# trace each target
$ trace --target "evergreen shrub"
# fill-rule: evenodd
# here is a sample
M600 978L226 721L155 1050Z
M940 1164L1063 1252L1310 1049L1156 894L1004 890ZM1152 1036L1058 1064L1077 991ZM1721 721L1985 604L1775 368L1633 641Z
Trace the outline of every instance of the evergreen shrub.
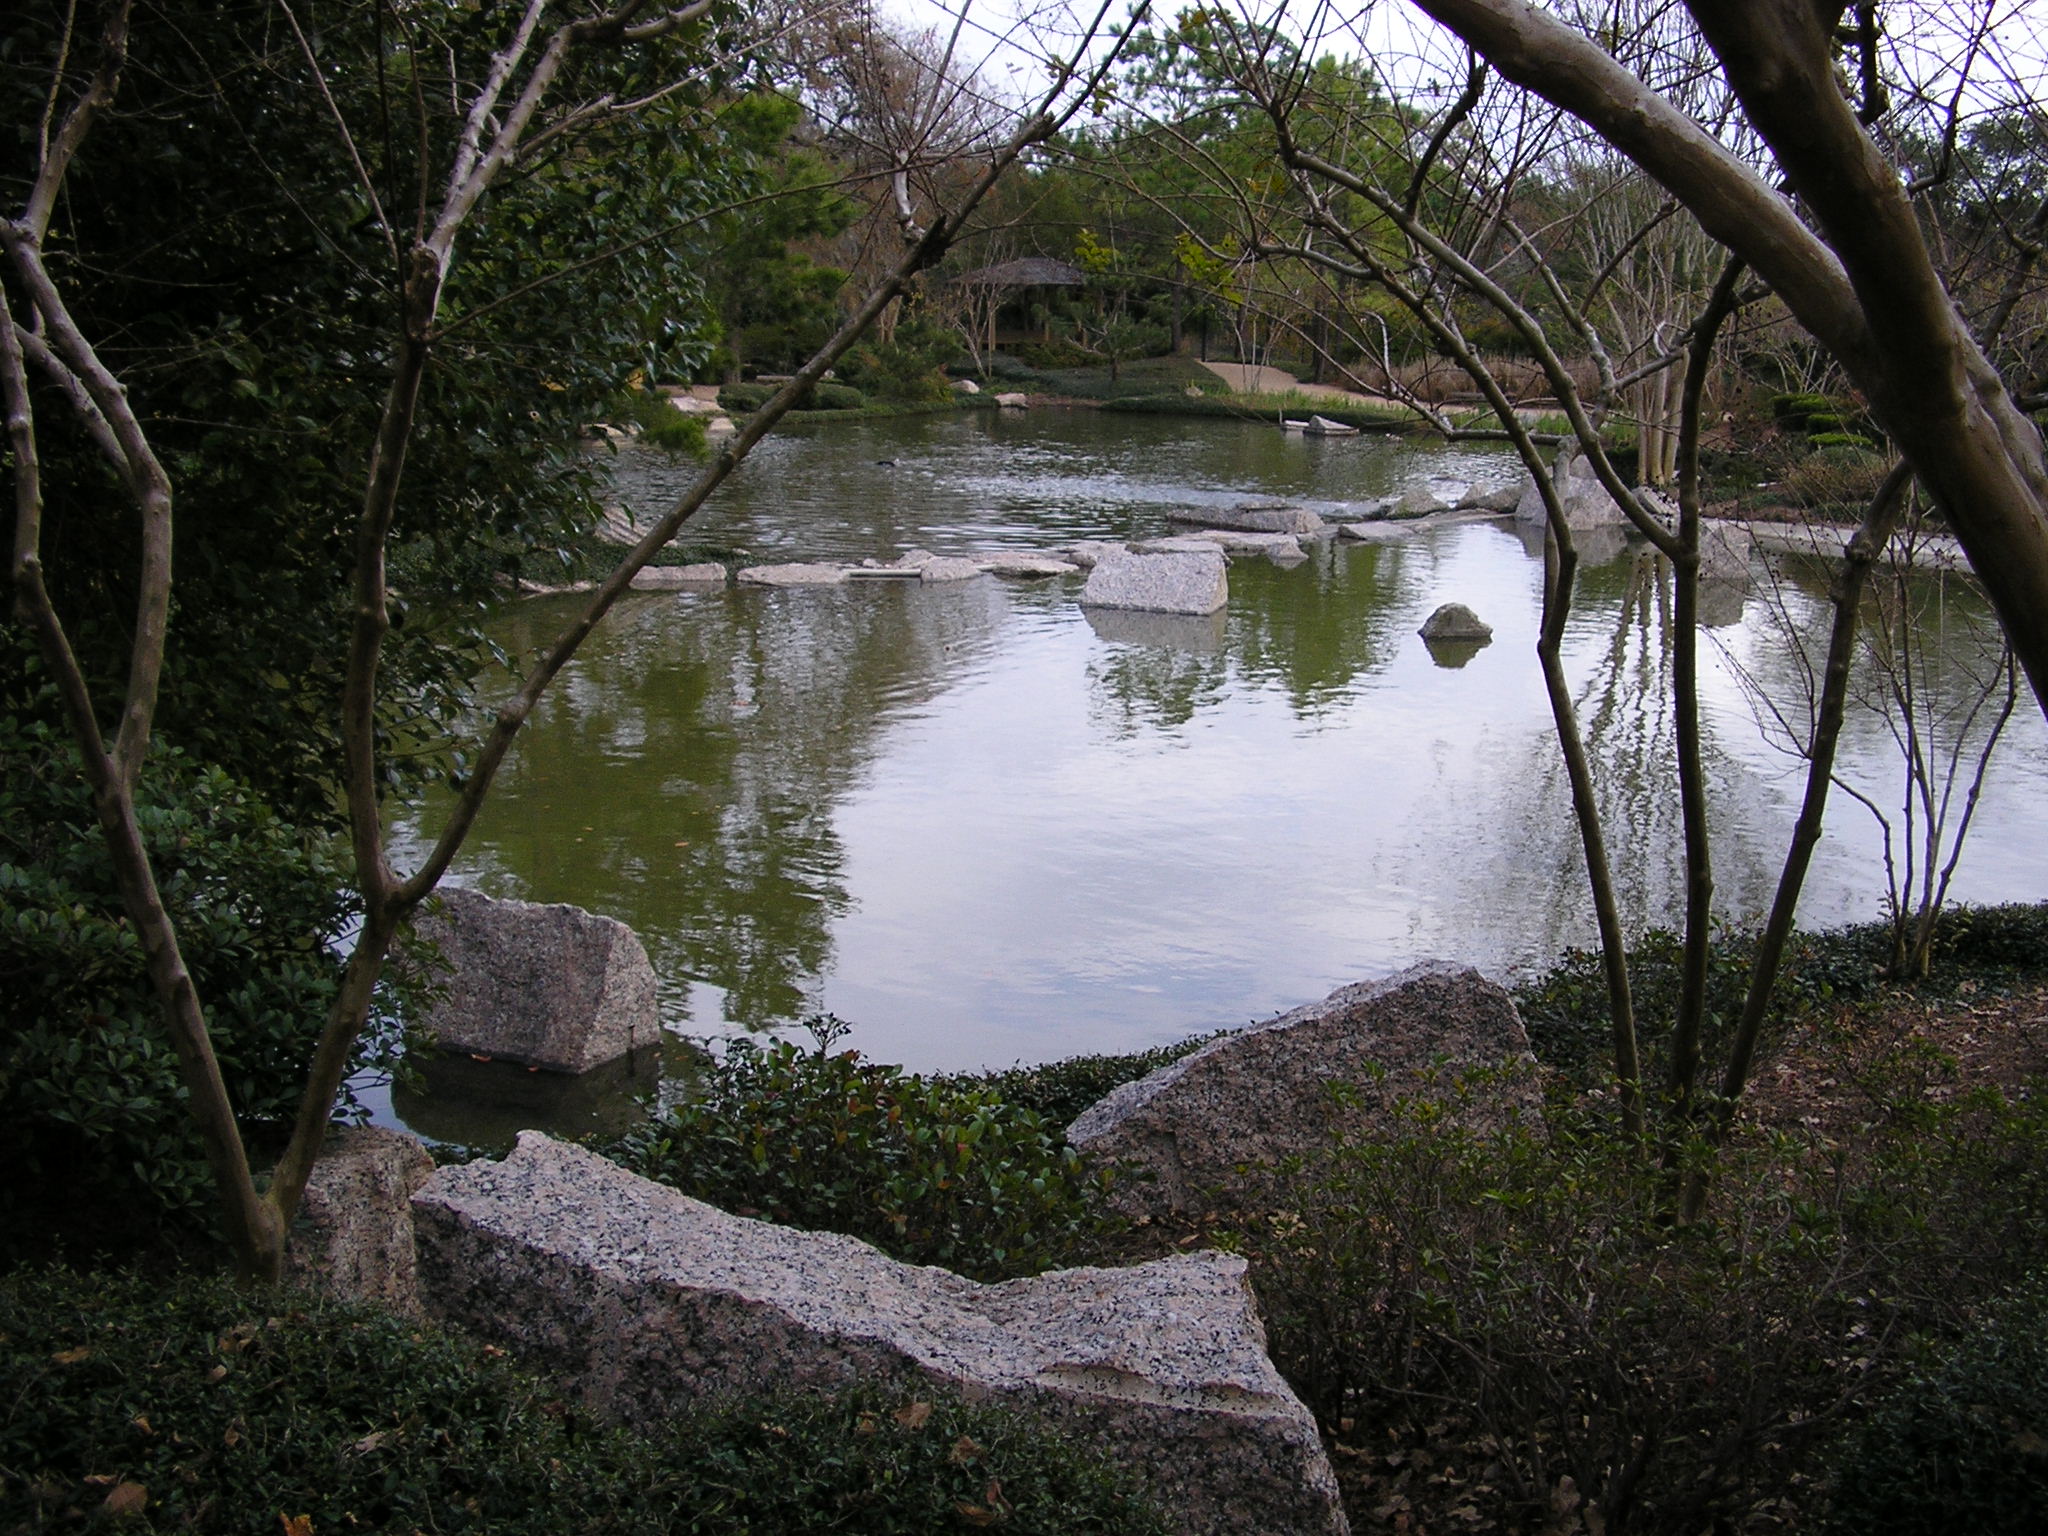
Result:
M807 1021L815 1042L808 1050L790 1041L735 1040L703 1071L698 1095L664 1112L604 1150L622 1166L728 1210L793 1226L852 1234L909 1263L937 1264L984 1281L1036 1273L1081 1256L1113 1227L1098 1200L1107 1176L1086 1170L1055 1124L984 1085L912 1074L834 1048L847 1026L828 1015Z
M0 717L0 1152L0 1263L60 1246L100 1252L200 1229L212 1210L212 1180L138 938L125 913L75 750L54 727ZM227 1088L258 1153L294 1116L307 1065L340 976L333 946L351 919L344 876L321 843L280 820L247 787L159 741L142 776L137 821L201 998ZM391 1065L399 1040L389 1020L366 1039L357 1065Z
M387 1314L283 1291L241 1292L214 1278L79 1274L38 1268L0 1279L0 1531L117 1527L129 1531L475 1533L493 1536L746 1536L826 1530L905 1536L999 1524L1014 1533L1152 1536L1168 1528L1117 1473L1025 1417L879 1381L841 1399L760 1398L668 1416L637 1433L594 1421L492 1348Z

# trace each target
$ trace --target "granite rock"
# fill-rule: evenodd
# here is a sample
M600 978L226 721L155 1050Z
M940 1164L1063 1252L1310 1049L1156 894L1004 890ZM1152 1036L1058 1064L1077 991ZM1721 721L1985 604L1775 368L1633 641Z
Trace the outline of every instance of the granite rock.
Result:
M345 1300L379 1303L409 1316L422 1316L410 1199L435 1172L432 1159L417 1140L396 1130L362 1125L333 1131L307 1182L291 1232L286 1258L286 1279L290 1284Z
M1190 533L1164 536L1134 541L1127 547L1130 553L1144 555L1187 553L1203 555L1222 551L1222 546L1217 540L1200 534Z
M724 565L706 562L681 566L649 566L636 573L630 583L631 589L643 591L671 591L702 587L724 586L728 578Z
M838 585L847 581L847 571L843 566L798 562L743 567L735 577L740 584L779 588Z
M1227 578L1223 553L1212 544L1199 551L1146 554L1127 553L1102 559L1092 568L1080 599L1082 606L1202 615L1224 607L1227 601Z
M1126 544L1109 541L1087 540L1062 547L1054 553L1083 570L1090 570L1104 558L1123 555L1131 552Z
M443 1048L571 1073L584 1071L659 1039L656 980L641 940L623 923L570 905L498 900L462 888L443 888L439 911L420 919L420 932L437 943L450 970L446 994L425 1021Z
M1029 402L1028 396L1022 392L1005 392L997 394L994 398L998 406L1005 408L1020 409L1028 408Z
M1446 489L1433 482L1409 489L1400 497L1388 515L1393 520L1410 520L1434 515L1454 509L1466 489L1462 484Z
M1567 445L1552 468L1552 484L1556 489L1567 526L1573 529L1622 524L1626 519L1618 504L1597 479L1590 461ZM1525 477L1515 508L1517 521L1539 525L1547 521L1546 509L1533 477Z
M1241 503L1228 509L1204 508L1169 511L1166 518L1172 522L1247 532L1274 532L1298 535L1316 535L1324 530L1323 518L1305 509L1282 503Z
M1508 994L1469 968L1425 962L1384 981L1347 985L1320 1002L1225 1036L1142 1079L1123 1085L1085 1111L1068 1129L1068 1141L1084 1155L1118 1170L1111 1201L1128 1215L1255 1210L1284 1204L1303 1164L1311 1166L1341 1134L1376 1123L1396 1098L1445 1088L1449 1076L1470 1068L1505 1068L1470 1113L1479 1125L1540 1112L1540 1100L1526 1036ZM1354 1088L1341 1103L1329 1092L1335 1084Z
M1028 579L1048 578L1076 573L1081 567L1076 563L1047 556L1018 553L1003 553L990 556L980 561L981 569L992 575L1011 578Z
M1418 632L1423 639L1441 641L1479 641L1491 639L1492 631L1468 606L1457 603L1447 603L1438 607L1424 622Z
M980 385L972 379L960 379L952 382L950 387L954 392L964 395L978 395L981 391Z
M1473 484L1458 501L1458 509L1504 514L1514 512L1521 498L1522 488L1518 485L1512 484L1488 489Z
M947 583L971 579L983 575L983 568L980 562L972 559L935 557L924 561L919 567L919 581L928 584Z
M1261 554L1290 558L1303 555L1299 537L1288 533L1258 532L1213 528L1204 528L1186 537L1190 541L1204 541L1212 543L1228 554Z
M933 1385L1028 1410L1129 1467L1192 1533L1345 1533L1335 1480L1309 1414L1271 1364L1242 1258L1211 1252L1184 1254L1127 1269L1077 1269L985 1286L940 1269L905 1265L848 1236L797 1231L734 1216L631 1174L589 1152L527 1131L506 1161L444 1168L414 1200L423 1291L431 1311L557 1375L594 1410L626 1420L657 1419L685 1404L774 1390L830 1392L860 1383L894 1385L909 1397Z

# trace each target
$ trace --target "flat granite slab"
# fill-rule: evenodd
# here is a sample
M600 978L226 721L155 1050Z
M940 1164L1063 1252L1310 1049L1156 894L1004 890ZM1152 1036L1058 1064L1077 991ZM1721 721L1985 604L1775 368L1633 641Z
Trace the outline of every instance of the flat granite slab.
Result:
M413 1200L421 1291L428 1309L565 1378L597 1410L631 1420L695 1401L777 1389L832 1391L860 1382L935 1383L976 1399L1000 1397L1095 1445L1142 1478L1188 1532L1336 1536L1348 1531L1331 1469L1310 1415L1271 1363L1242 1258L1206 1251L1123 1269L1081 1268L987 1286L937 1268L905 1265L848 1236L803 1232L734 1216L534 1131L503 1161L442 1168Z

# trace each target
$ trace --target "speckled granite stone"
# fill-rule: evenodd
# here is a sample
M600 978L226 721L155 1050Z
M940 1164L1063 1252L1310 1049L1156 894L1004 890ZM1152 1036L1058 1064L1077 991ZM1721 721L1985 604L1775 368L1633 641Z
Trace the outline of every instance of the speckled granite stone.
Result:
M421 1314L410 1198L433 1175L434 1162L415 1138L387 1128L364 1126L335 1131L312 1171L293 1225L286 1257L286 1278L293 1284L347 1300L379 1302L411 1317Z
M1280 1171L1291 1158L1313 1160L1348 1123L1368 1123L1393 1099L1443 1081L1442 1069L1509 1065L1504 1081L1489 1086L1478 1112L1489 1120L1510 1113L1534 1116L1541 1106L1525 1032L1508 994L1470 968L1425 962L1384 981L1346 986L1324 1000L1216 1040L1140 1080L1122 1085L1082 1113L1068 1129L1068 1140L1086 1155L1121 1169L1111 1199L1130 1216L1209 1210L1267 1209L1283 1203L1294 1175ZM1334 1083L1358 1089L1341 1110L1329 1090Z
M1347 1530L1333 1475L1310 1416L1271 1364L1241 1258L1204 1251L1127 1269L1079 1269L982 1286L941 1269L905 1265L852 1238L791 1230L730 1215L537 1132L525 1132L506 1161L441 1169L414 1200L427 1307L566 1379L594 1408L625 1419L656 1415L680 1403L772 1388L827 1390L894 1377L912 1394L925 1382L1030 1408L1135 1469L1193 1533L1339 1536Z
M1167 511L1168 522L1199 524L1206 527L1252 532L1277 532L1298 535L1315 535L1322 532L1324 524L1322 517L1305 509L1282 503L1251 503L1247 502L1225 509L1210 507Z
M1183 551L1145 554L1104 555L1092 568L1080 598L1082 606L1202 615L1224 608L1228 598L1224 556L1218 547L1201 540L1202 548Z
M446 996L426 1021L443 1048L571 1073L586 1071L659 1038L655 975L640 940L624 923L565 904L542 905L492 898L460 888L443 888L440 912L421 919L421 933L437 942L450 967Z

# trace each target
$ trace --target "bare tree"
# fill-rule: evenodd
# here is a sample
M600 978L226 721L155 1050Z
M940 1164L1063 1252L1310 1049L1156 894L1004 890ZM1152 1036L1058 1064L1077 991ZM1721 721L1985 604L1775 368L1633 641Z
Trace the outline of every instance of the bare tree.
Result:
M902 207L900 254L834 336L702 471L677 505L638 541L502 704L441 831L418 868L402 875L390 862L379 794L378 671L392 617L385 560L425 370L450 323L442 304L464 228L492 188L539 150L596 123L627 118L667 92L563 98L571 61L598 50L652 50L711 13L713 0L672 8L631 0L550 26L546 0L530 0L503 33L480 79L460 83L459 129L438 187L421 178L416 207L386 213L339 110L333 116L386 236L401 298L388 391L365 474L353 556L354 615L341 720L351 844L363 912L336 998L313 1052L290 1142L266 1182L254 1175L208 1033L205 1005L188 972L139 830L136 807L161 676L170 603L173 484L117 378L77 323L45 260L45 242L69 167L116 96L134 22L133 0L113 0L85 83L72 91L62 58L52 73L50 122L25 202L0 229L10 265L0 292L0 382L14 455L15 532L11 568L17 610L35 634L77 740L125 908L147 952L148 967L216 1179L229 1240L244 1275L274 1279L282 1265L287 1229L319 1153L343 1076L394 939L454 860L517 734L544 691L629 585L784 414L953 241L973 207L1028 147L1053 135L1085 99L1094 79L1074 61L1057 71L1044 97L989 146L975 178L948 203ZM37 396L28 383L32 368L93 441L141 530L143 558L128 680L114 710L94 694L42 576ZM120 722L110 741L99 723L109 714Z
M1716 134L1558 16L1506 0L1414 0L1416 7L1449 27L1508 78L1575 114L1659 181L1722 244L1742 257L1843 367L1954 529L1993 603L2042 709L2048 713L2048 471L2039 430L1990 359L1945 284L1906 182L1868 130L1837 69L1837 42L1848 7L1830 0L1687 0L1690 11L1752 129L1772 150L1784 192L1757 174ZM1859 78L1873 89L1879 70L1859 61ZM1877 16L1876 5L1859 5L1858 18ZM2038 262L2038 238L2023 267Z

